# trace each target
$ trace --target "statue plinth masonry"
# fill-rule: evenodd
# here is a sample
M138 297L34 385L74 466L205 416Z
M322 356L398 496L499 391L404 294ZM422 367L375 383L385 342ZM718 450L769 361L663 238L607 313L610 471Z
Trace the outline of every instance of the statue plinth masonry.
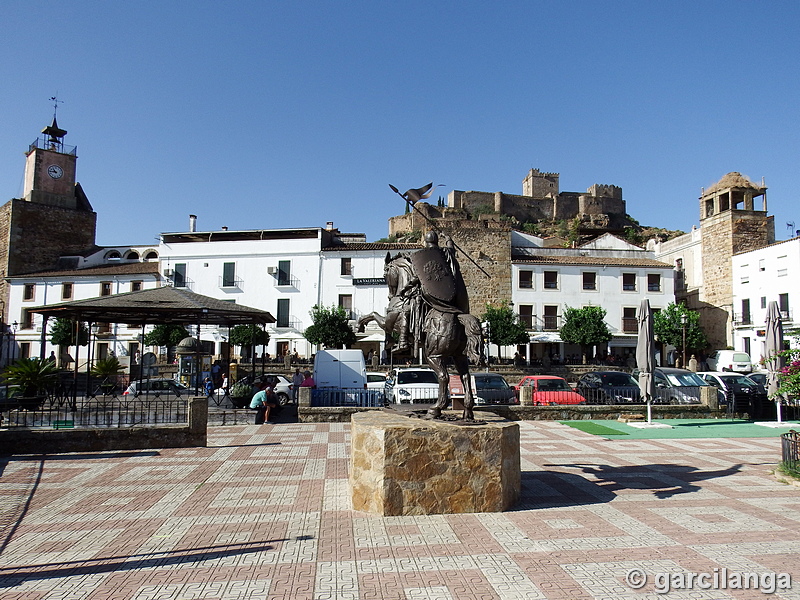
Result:
M426 362L436 372L439 385L438 401L427 411L427 418L442 418L442 411L449 404L449 377L448 364L452 359L464 389L464 408L462 419L468 422L474 421L474 400L469 365L469 360L482 365L482 336L479 320L470 314L468 294L455 253L456 246L448 236L442 234L443 247L439 247L439 235L433 230L425 235L426 248L411 253L387 254L384 272L390 294L386 317L374 312L359 319L360 331L370 321L376 321L385 331L387 348L392 348L392 333L398 333L399 342L395 350L408 348L412 339L416 348L423 348ZM410 190L402 197L418 199L429 196L432 183L419 190Z

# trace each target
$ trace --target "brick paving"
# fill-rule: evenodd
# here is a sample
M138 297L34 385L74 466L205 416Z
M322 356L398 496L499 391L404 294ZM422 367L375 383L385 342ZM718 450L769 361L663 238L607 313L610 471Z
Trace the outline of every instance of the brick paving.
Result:
M695 599L763 598L759 589L680 590L658 595L652 582L637 591L624 582L628 569L639 568L648 574L722 571L791 573L796 590L780 590L774 597L800 599L800 488L776 482L769 472L780 458L779 438L650 440L605 440L554 422L521 422L522 500L511 512L382 518L351 511L347 486L349 425L337 423L212 427L207 448L130 451L43 456L15 456L0 463L0 598L4 600L247 600L298 599L477 600L663 598Z

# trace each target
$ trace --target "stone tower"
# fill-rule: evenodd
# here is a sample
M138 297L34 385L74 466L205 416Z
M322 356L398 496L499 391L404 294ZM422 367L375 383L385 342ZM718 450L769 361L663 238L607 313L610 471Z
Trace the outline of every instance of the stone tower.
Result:
M767 215L766 187L757 185L738 172L730 172L710 188L704 190L700 198L700 217L702 253L703 286L699 299L703 317L703 325L712 348L724 348L732 344L731 320L733 315L732 258L737 253L762 247L774 242L774 218ZM756 209L755 200L761 198L761 209Z
M0 276L18 275L56 268L59 256L79 253L95 245L96 215L76 178L77 148L64 145L63 139L67 131L59 128L54 114L53 121L29 147L26 156L23 197L11 199L0 208ZM7 287L4 280L0 278L0 298L3 321L7 323L20 319L20 315L7 315Z

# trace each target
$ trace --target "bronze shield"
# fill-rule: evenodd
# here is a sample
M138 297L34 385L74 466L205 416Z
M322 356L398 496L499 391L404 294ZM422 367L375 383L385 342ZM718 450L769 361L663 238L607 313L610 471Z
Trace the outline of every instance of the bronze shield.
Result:
M443 302L449 303L453 301L456 295L456 281L445 258L444 252L439 248L425 248L412 253L411 260L416 274L420 281L423 293Z

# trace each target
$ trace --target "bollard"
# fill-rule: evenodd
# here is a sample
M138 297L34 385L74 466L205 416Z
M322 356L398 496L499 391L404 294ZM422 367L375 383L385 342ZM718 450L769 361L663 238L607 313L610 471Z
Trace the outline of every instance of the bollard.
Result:
M300 387L298 391L298 407L310 407L311 405L312 387Z
M533 394L534 388L531 386L521 386L520 389L520 405L525 406L533 406Z

